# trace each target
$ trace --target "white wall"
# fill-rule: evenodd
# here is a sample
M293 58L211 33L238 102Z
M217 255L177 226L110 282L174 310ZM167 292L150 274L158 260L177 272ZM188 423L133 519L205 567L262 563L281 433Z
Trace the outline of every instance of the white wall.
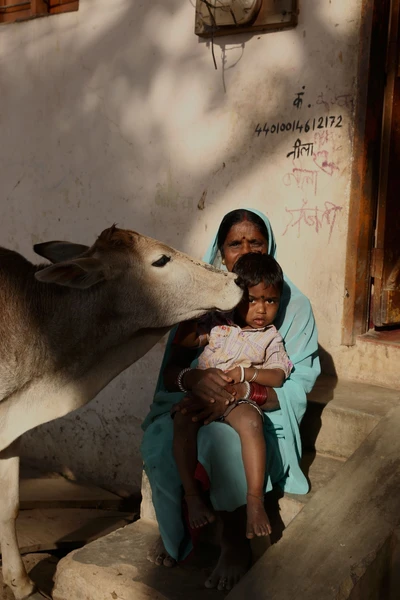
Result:
M336 359L338 373L351 376L340 342L353 125L361 0L302 0L299 25L291 31L221 38L214 43L218 69L214 70L209 43L194 36L194 10L192 1L145 2L141 0L81 0L79 12L0 27L1 224L0 243L33 258L32 244L50 239L66 239L91 244L98 233L113 222L149 234L200 258L224 212L239 206L258 207L270 216L278 242L278 258L287 274L312 300L323 346ZM140 479L140 423L150 403L162 350L162 344L112 383L89 407L30 434L25 452L52 465L64 465L79 474L114 488L134 489ZM255 135L255 125L298 122L303 125L308 119L310 129ZM314 144L313 152L294 161L288 156L297 140ZM299 92L304 92L302 108L292 105Z

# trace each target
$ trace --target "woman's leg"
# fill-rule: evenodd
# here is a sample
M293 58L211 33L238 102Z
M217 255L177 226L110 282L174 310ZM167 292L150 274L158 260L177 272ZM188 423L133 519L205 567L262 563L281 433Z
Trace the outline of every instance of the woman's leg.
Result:
M169 412L152 422L145 431L141 446L141 451L144 462L144 467L150 483L152 492L152 500L155 510L161 537L148 551L147 559L156 564L171 567L179 560L183 559L192 549L191 538L187 535L182 516L182 487L180 478L174 458L172 449L173 443L173 423Z
M202 424L197 422L193 422L191 416L185 415L178 411L173 415L174 427L173 450L174 456L178 469L184 490L186 503L188 508L188 513L189 523L192 528L200 528L215 520L215 514L207 505L203 498L200 484L195 478L195 472L197 464L197 435Z
M247 522L246 537L250 539L256 536L265 536L271 533L270 523L264 507L264 497L266 462L266 446L263 429L263 419L256 409L248 404L240 404L229 413L225 420L239 434L242 450L242 456L247 483Z
M208 474L211 483L210 496L213 506L222 520L223 526L220 557L212 573L205 583L206 587L222 590L229 590L237 583L250 567L251 563L251 551L249 541L246 537L246 501L247 485L243 465L240 438L234 429L223 423L213 423L201 428L198 435L198 452L199 460Z
M221 591L230 590L236 585L245 574L251 566L252 558L250 543L246 536L246 507L242 506L232 512L219 512L223 525L221 541L221 551L219 559L211 575L205 582L205 587L210 588L216 588Z

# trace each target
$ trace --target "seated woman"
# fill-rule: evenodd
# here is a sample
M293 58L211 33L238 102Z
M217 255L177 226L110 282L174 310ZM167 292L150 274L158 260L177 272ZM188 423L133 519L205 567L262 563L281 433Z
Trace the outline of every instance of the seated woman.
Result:
M183 487L173 452L173 421L170 416L171 407L179 402L181 412L199 417L210 424L200 428L197 439L198 464L195 475L209 485L209 496L213 510L219 514L223 522L220 559L205 585L223 590L230 590L251 565L250 541L246 538L246 501L247 487L239 435L234 429L216 421L225 413L229 403L246 395L245 383L232 384L229 376L220 369L212 368L202 370L193 368L181 375L184 369L197 366L196 353L171 345L176 332L171 332L153 403L143 426L145 432L142 444L144 465L152 490L152 496L162 540L158 546L150 551L148 559L168 567L186 558L192 549L191 535L183 517ZM265 386L265 401L261 408L265 414L263 427L266 450L265 492L270 491L273 485L279 485L284 491L302 494L308 492L308 483L300 468L301 448L299 425L306 409L306 394L311 390L320 371L317 349L317 333L311 307L307 298L285 277L279 311L275 323L284 341L287 352L293 364L293 371L280 388ZM204 260L218 267L224 265L230 272L239 257L250 252L267 253L275 257L276 247L272 230L267 218L256 210L237 209L227 214L222 221L215 238ZM191 391L188 399L182 390L182 378L186 390Z

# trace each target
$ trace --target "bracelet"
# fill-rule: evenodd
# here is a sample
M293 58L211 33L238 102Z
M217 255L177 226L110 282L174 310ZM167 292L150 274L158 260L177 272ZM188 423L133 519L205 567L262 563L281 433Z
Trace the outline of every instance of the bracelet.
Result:
M190 390L185 389L183 386L182 380L184 375L188 372L192 370L190 367L182 369L177 377L177 378L176 382L177 386L181 392L187 392Z
M257 405L261 406L265 404L268 398L268 388L259 384L255 383L249 384L251 390L248 399L254 401Z
M241 382L245 385L246 391L242 399L245 400L246 400L250 399L251 389L250 383L246 381L243 381L245 382Z
M258 374L258 369L254 368L254 373L252 377L248 380L250 384L251 383L253 382L256 381Z
M244 368L242 365L239 365L240 373L240 383L243 383L245 381L245 377Z

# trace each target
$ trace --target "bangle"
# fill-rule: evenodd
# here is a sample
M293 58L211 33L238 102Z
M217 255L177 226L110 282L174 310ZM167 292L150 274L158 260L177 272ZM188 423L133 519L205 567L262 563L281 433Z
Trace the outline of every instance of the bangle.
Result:
M189 367L190 368L185 368L179 372L176 382L177 386L181 392L188 392L188 390L184 388L182 380L184 375L189 371L193 370Z
M265 404L268 398L268 388L259 384L255 383L250 384L250 394L248 399L254 401L257 405L261 406Z
M242 400L250 400L250 394L251 390L250 385L248 381L242 381L242 382L246 389L246 392L243 397Z
M243 383L245 381L245 377L244 368L242 365L239 365L240 373L240 383Z
M258 374L258 369L254 368L254 372L252 377L248 380L250 384L251 383L253 382L256 381Z

